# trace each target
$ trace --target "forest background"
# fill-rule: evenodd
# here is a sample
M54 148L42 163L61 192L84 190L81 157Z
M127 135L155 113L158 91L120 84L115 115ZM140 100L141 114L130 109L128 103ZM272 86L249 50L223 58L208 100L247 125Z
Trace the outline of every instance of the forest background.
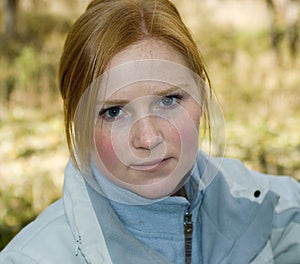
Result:
M173 0L193 33L206 62L213 85L220 102L226 122L226 156L240 159L253 169L272 174L291 175L300 181L300 96L299 13L299 0ZM63 126L62 106L57 86L57 71L60 56L68 29L90 1L84 0L3 0L0 7L0 97L0 250L25 224L30 221L50 203L60 197L63 180L63 172L68 159Z

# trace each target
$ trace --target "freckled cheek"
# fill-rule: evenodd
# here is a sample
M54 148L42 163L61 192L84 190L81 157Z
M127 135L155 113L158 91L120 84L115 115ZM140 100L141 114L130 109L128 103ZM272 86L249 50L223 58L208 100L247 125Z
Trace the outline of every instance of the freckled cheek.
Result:
M191 104L189 107L185 108L185 114L180 115L179 120L184 124L192 123L190 122L191 120L195 128L198 129L199 127L200 120L202 115L202 111L198 104ZM189 124L190 127L192 124Z
M118 159L115 153L114 148L112 141L111 135L110 133L107 135L98 131L96 131L95 134L95 141L96 147L99 157L105 165L109 167L109 165L111 166L116 163L117 160L118 162Z

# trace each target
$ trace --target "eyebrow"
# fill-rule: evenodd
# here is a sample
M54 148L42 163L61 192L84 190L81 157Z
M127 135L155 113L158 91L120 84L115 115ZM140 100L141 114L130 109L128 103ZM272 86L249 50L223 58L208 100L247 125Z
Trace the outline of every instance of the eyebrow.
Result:
M118 99L114 100L108 100L103 103L103 107L105 108L118 105L125 105L129 103L131 101L129 100ZM176 91L180 90L180 87L185 85L182 85L178 86L174 86L168 89L166 89L157 93L149 94L152 96L162 96L162 97L170 94Z

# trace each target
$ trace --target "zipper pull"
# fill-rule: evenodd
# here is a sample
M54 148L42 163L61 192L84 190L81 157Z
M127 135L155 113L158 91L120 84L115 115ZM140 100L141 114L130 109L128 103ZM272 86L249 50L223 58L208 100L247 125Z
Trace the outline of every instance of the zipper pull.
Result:
M81 243L81 236L80 236L76 239L75 244L75 256L79 256L78 255L80 249Z
M192 213L188 210L190 210L190 207L188 207L184 217L184 226L185 244L185 256L186 264L190 264L191 263L192 253L192 236L193 230Z

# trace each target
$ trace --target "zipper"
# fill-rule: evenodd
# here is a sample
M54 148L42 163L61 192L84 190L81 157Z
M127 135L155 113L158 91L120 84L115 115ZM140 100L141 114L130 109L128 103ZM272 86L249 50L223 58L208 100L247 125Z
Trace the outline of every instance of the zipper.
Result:
M193 229L192 214L190 211L190 206L188 206L184 216L184 226L185 244L185 263L187 264L191 264L192 254L192 239Z
M86 258L86 256L83 252L81 247L82 243L82 239L80 235L79 235L77 239L75 241L75 256L77 257L79 254L80 253L83 258L85 262L83 263L91 263L91 261Z
M81 236L78 236L78 237L75 242L75 256L78 256L79 250L80 252L81 242Z

